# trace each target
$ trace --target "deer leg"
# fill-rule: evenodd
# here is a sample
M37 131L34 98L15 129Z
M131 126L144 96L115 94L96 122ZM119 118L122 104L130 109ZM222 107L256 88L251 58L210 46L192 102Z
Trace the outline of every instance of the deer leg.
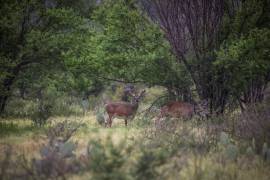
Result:
M109 121L109 126L111 129L112 124L113 116L110 116Z
M107 117L105 117L104 122L105 128L108 126L109 116Z
M127 119L123 119L125 120L125 126L127 126Z
M105 127L111 127L112 122L111 124L112 119L112 115L109 114L108 117L108 119L105 125Z

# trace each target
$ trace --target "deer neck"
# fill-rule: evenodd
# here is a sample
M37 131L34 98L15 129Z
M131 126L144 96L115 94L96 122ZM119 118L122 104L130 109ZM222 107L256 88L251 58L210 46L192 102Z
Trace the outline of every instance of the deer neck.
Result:
M138 103L134 103L133 105L132 103L132 108L136 111L138 108Z

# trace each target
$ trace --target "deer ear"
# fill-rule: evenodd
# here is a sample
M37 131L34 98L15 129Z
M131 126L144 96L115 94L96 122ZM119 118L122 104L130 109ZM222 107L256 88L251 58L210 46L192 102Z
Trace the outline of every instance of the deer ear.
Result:
M146 90L143 90L141 93L142 96L144 96L146 92Z
M140 94L141 99L142 98L145 97L146 91L147 90L143 90Z

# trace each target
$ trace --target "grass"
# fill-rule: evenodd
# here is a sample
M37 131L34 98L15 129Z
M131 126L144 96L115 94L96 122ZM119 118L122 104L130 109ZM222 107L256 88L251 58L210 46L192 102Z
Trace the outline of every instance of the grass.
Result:
M31 121L28 119L1 119L0 122L0 137L1 135L0 141L0 145L3 144L12 144L19 145L31 139L35 139L39 136L43 134L46 127L39 128L33 125L32 121Z
M116 147L123 142L127 145L131 147L130 153L121 155L125 160L123 171L122 173L128 173L127 177L131 179L135 178L134 172L134 168L144 176L145 173L154 179L178 179L195 180L200 179L204 180L219 179L245 179L260 180L269 179L270 175L270 163L263 161L261 157L257 155L249 156L245 154L240 154L237 160L229 160L224 154L224 152L216 148L202 154L198 153L195 149L194 143L198 142L202 142L201 138L205 132L204 126L195 127L191 122L183 122L179 123L180 131L188 130L188 133L183 133L178 136L171 137L170 135L158 134L151 139L145 137L145 133L149 126L141 125L139 118L133 121L128 123L128 127L125 127L123 119L114 119L112 128L106 128L98 124L93 113L89 112L84 116L52 117L49 121L49 125L43 128L37 128L33 126L30 120L26 119L1 119L0 130L1 134L0 143L0 152L2 153L4 144L10 144L13 148L17 155L21 153L27 154L28 158L39 157L38 153L41 147L46 141L44 133L46 129L58 122L67 121L79 122L85 124L75 134L70 140L77 143L76 155L79 156L87 150L89 141L95 141L108 148L111 141ZM69 179L93 179L93 174L89 171L78 174L71 175ZM171 146L175 149L171 150L167 145L170 140L174 142ZM143 171L147 168L150 168L150 171ZM117 153L116 148L112 153ZM121 153L126 152L122 148ZM0 160L4 158L0 154ZM138 167L142 165L143 169ZM190 134L194 134L192 137Z
M143 130L135 127L134 122L129 123L128 127L125 127L123 119L114 119L112 128L106 128L100 125L96 122L95 117L93 113L89 113L84 116L57 117L53 117L49 119L48 126L43 127L39 128L34 126L31 120L27 119L1 119L0 124L0 136L1 134L0 143L0 148L4 146L5 144L9 144L19 151L26 152L31 156L31 154L35 154L30 151L32 146L37 148L32 148L33 151L36 151L38 147L40 147L44 141L45 135L45 131L49 126L66 120L70 121L83 123L85 126L81 127L77 133L73 136L71 140L78 143L78 153L84 150L90 140L100 139L102 140L111 137L114 143L117 143L124 139L132 141L138 137L139 132Z

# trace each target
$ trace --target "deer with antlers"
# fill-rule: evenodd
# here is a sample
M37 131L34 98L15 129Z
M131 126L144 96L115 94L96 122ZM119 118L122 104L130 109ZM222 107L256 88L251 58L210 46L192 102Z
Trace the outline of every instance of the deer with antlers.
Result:
M105 109L108 115L108 119L105 120L105 126L107 126L111 127L112 123L112 120L116 117L123 118L125 121L125 126L127 126L127 120L130 119L132 120L134 118L138 108L139 104L139 103L145 94L145 90L143 90L139 95L135 95L131 94L132 98L132 101L130 102L122 102L124 101L116 102L110 102L105 105Z

